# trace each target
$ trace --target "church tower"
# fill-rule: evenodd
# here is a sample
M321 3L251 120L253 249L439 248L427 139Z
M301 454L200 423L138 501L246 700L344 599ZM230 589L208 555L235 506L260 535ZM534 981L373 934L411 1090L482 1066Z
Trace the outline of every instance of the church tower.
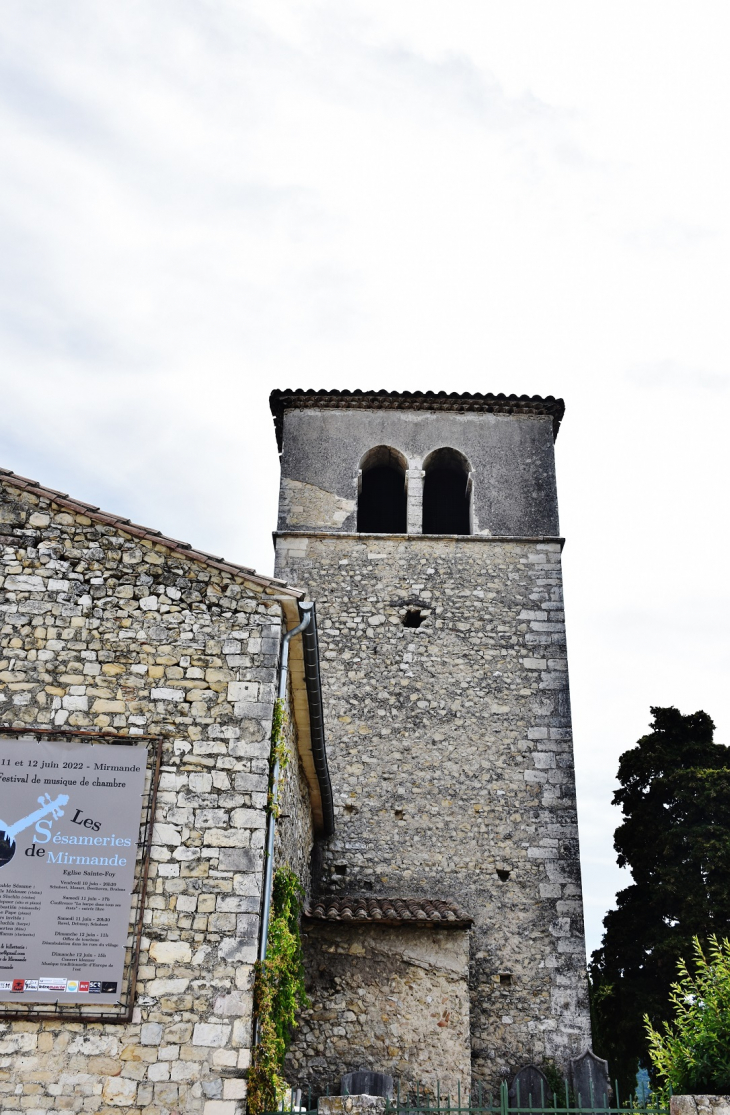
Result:
M282 471L275 575L306 590L317 606L326 738L336 814L336 835L319 846L305 931L311 1006L291 1048L290 1078L333 1086L339 1073L369 1068L433 1085L437 1078L494 1087L525 1064L555 1065L563 1073L590 1041L561 564L554 445L564 408L561 400L513 395L279 390L271 395Z

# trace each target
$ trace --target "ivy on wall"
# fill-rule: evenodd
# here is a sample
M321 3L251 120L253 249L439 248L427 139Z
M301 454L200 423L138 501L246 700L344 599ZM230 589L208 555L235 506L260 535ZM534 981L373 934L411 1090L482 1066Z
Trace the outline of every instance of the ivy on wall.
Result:
M272 721L270 761L271 778L268 795L267 806L269 812L275 820L280 816L280 806L276 796L290 759L290 754L287 744L285 730L287 720L284 699L278 698L274 704ZM274 772L278 765L279 772L277 784L274 783Z
M256 963L254 985L254 1011L257 1022L257 1042L252 1053L252 1063L248 1073L248 1115L259 1115L276 1109L284 1097L287 1086L282 1074L284 1059L291 1037L297 1010L310 1005L305 991L301 937L299 923L304 893L298 878L289 867L276 869L273 882L272 907L266 961Z

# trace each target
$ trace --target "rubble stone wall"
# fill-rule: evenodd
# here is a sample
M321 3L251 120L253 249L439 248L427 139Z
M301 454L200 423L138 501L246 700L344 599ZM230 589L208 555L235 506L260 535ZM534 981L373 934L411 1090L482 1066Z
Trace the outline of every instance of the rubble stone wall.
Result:
M730 1095L677 1095L670 1098L670 1115L730 1115Z
M165 736L134 1020L130 1025L52 1022L0 1022L0 1106L5 1115L45 1111L98 1113L121 1109L151 1115L230 1115L243 1110L251 1034L251 983L258 933L270 733L281 620L281 607L262 584L235 577L38 498L0 483L0 724ZM290 768L299 795L296 760Z
M281 780L279 794L280 816L276 823L275 866L289 866L297 875L308 899L311 893L311 876L310 872L311 856L314 841L313 820L307 781L297 746L296 731L293 717L290 712L286 717L285 729L289 761Z
M286 1077L306 1089L311 1084L313 1096L339 1088L341 1076L366 1066L392 1075L400 1081L401 1091L413 1091L417 1084L435 1094L438 1080L443 1098L450 1093L456 1102L459 1084L468 1095L471 1066L469 1030L469 942L466 930L431 930L412 927L343 925L307 920L302 927L310 1008L302 1012L286 1065Z
M277 544L277 575L306 587L317 602L328 756L336 805L337 833L322 849L321 892L453 899L475 919L470 941L472 1079L492 1088L522 1065L554 1059L562 1072L590 1041L560 552L558 541L337 535L321 532L280 534ZM295 1038L292 1062L303 1068L309 1055L304 1028ZM408 609L421 610L421 627L403 626ZM406 1040L406 1018L399 1033Z

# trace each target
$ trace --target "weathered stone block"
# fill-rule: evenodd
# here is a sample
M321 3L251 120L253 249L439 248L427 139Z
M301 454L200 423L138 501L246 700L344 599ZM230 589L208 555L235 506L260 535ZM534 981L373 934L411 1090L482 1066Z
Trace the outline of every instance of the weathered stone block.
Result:
M247 1082L243 1079L235 1078L237 1079L226 1079L223 1083L223 1098L226 1100L242 1100L246 1098L247 1092Z
M159 1045L162 1038L163 1027L160 1023L150 1022L142 1025L140 1033L140 1042L144 1045Z
M225 1024L207 1023L200 1022L195 1024L193 1032L192 1043L195 1046L214 1047L221 1047L225 1045L230 1033L230 1025Z
M256 937L237 937L226 938L219 947L219 954L222 960L241 963L251 963L256 959L257 951Z
M240 702L249 702L253 703L257 702L259 695L260 687L258 682L248 681L230 681L227 686L227 695L228 699L231 703Z
M179 963L188 964L193 956L190 944L180 941L153 941L150 946L150 956L156 963L169 965Z
M176 826L169 824L160 822L156 822L153 827L153 844L160 845L168 845L179 846L182 842L181 834Z
M318 1101L318 1115L384 1115L386 1104L385 1097L364 1094L362 1095L336 1096L321 1096Z
M112 1077L105 1080L102 1090L103 1099L112 1106L128 1107L134 1104L137 1092L137 1081L123 1077Z
M219 1100L207 1100L204 1105L203 1110L203 1115L236 1115L241 1109L237 1100Z
M260 872L262 865L261 854L246 848L221 848L218 862L219 870L241 872Z
M232 1017L250 1019L252 1008L252 999L251 995L240 991L235 991L217 998L214 1005L214 1010L215 1014L221 1017Z
M183 701L185 694L183 690L161 687L156 688L154 686L151 690L151 699L154 701L165 701L178 702Z
M147 994L151 996L178 995L183 993L187 990L190 980L183 978L171 978L169 979L160 978L149 981L146 985L145 990Z

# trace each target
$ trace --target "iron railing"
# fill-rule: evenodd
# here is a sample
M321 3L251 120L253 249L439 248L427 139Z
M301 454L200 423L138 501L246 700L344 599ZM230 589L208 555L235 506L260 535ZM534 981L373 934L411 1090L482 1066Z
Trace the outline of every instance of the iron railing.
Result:
M498 1094L487 1092L479 1085L473 1087L468 1095L463 1095L459 1083L454 1094L452 1090L443 1093L438 1082L435 1088L418 1085L402 1093L400 1083L396 1083L394 1095L386 1099L385 1115L669 1115L669 1107L657 1095L638 1089L622 1102L617 1081L611 1095L595 1096L592 1086L588 1097L574 1092L568 1081L563 1081L560 1092L547 1093L542 1085L538 1104L533 1094L521 1098L518 1081L513 1096L506 1081L501 1084ZM279 1115L316 1115L318 1098L310 1087L293 1086L277 1111ZM323 1095L338 1094L327 1088Z

